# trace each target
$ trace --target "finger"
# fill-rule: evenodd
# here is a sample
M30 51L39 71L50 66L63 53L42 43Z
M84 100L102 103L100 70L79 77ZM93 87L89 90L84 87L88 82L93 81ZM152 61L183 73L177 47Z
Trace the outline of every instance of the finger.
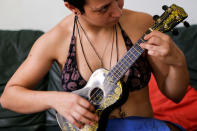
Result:
M92 112L96 111L95 110L94 106L88 101L87 100L83 98L84 99L80 99L79 102L80 105L85 108Z
M98 121L98 116L95 114L91 112L85 108L79 105L78 107L77 105L76 111L85 117L92 121Z
M161 46L162 40L160 37L154 36L149 39L148 40L146 43L159 46L160 44Z
M89 124L87 125L93 126L93 122L88 119L81 114L77 112L73 111L75 112L72 112L72 116L80 123Z
M159 54L160 46L153 45L146 43L144 43L140 45L141 47L141 48L149 50L147 52L147 53L152 56L159 56Z
M159 55L158 51L148 50L148 52L147 53L152 56L159 56Z
M161 32L154 30L154 31L146 35L145 35L144 39L147 40L154 36L161 37L159 38L167 39L168 37L169 36Z
M147 43L142 43L144 44L140 44L140 47L144 49L151 50L158 50L158 46Z
M75 118L70 115L69 115L66 117L69 122L77 127L81 129L82 127L83 129L84 125L76 120Z
M149 44L143 44L139 45L142 46L140 47L148 50L148 54L152 56L164 56L169 52L165 49L163 49L159 46L157 46Z

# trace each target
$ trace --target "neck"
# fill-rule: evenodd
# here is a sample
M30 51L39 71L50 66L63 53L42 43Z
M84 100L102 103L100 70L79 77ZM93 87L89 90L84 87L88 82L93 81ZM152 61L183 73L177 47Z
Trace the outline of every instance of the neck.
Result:
M90 37L92 36L90 35L99 36L99 34L105 34L110 31L111 32L113 28L113 26L105 27L107 26L99 26L92 24L86 20L86 19L81 16L79 16L78 19L81 24L83 27L88 33Z

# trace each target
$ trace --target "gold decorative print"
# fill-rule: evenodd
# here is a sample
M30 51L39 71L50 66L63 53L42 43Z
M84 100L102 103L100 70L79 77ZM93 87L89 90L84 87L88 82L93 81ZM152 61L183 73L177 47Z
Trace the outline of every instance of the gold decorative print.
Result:
M119 88L116 88L115 90L115 94L117 94L120 98L120 96L122 93L122 85L120 81L117 83L117 84Z
M120 98L120 96L122 93L122 86L120 82L118 82L117 85L118 85L116 89L115 88L114 92L111 93L114 95L108 95L104 100L100 106L96 111L96 114L99 116L101 116L103 109L104 109L109 106L111 105ZM93 126L84 125L86 126L82 129L80 130L83 131L96 131L96 130L98 127L98 122L96 122L96 124L95 122Z
M98 127L98 123L94 123L94 125L92 126L85 125L83 129L79 130L82 131L96 131Z
M74 128L73 125L67 122L66 122L62 125L64 125L62 129L62 131L76 131L78 130Z
M99 109L103 110L104 109L109 106L113 104L119 99L121 94L122 94L122 86L120 82L117 83L117 88L115 88L114 92L111 92L104 100L100 106Z

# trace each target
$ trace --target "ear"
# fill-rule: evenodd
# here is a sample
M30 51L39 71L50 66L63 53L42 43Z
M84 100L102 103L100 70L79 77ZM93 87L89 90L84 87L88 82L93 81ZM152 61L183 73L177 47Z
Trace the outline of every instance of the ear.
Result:
M81 13L79 10L79 9L72 5L67 2L65 2L64 5L71 11L75 14L78 15L82 14Z

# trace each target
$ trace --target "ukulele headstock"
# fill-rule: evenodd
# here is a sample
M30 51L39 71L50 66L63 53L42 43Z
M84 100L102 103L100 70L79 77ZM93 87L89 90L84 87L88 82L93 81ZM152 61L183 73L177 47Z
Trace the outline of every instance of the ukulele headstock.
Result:
M165 5L162 7L165 12L160 16L157 16L157 15L152 18L156 21L155 22L154 24L151 28L152 30L156 30L161 32L165 32L163 33L173 30L173 28L189 16L187 14L184 10L184 9L174 4L173 4L169 7ZM188 25L189 27L189 23L185 22L184 25L186 26Z

